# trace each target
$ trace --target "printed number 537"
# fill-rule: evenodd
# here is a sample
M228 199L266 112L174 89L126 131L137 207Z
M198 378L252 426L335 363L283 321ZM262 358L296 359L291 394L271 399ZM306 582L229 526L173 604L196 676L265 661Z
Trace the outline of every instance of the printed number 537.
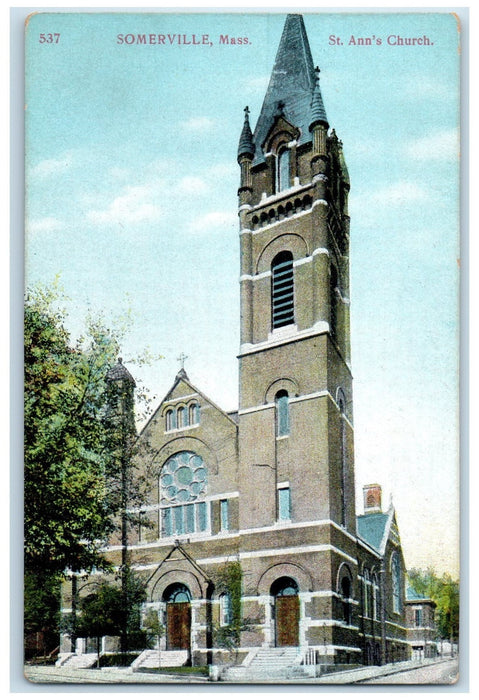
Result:
M41 33L39 39L39 43L59 43L60 33Z

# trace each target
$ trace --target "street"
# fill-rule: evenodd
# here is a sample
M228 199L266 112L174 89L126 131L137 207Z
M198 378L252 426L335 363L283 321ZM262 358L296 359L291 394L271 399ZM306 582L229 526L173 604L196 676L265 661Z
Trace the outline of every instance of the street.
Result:
M360 681L357 683L366 684L438 684L449 685L458 681L459 662L457 657L454 659L435 664L422 667L371 679Z

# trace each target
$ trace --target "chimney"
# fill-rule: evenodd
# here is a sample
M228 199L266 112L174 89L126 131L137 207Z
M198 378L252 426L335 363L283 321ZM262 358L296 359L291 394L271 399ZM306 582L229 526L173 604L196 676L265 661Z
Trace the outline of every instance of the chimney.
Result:
M382 494L382 490L380 484L371 484L363 487L364 509L364 514L371 513L378 513L382 512L381 498Z

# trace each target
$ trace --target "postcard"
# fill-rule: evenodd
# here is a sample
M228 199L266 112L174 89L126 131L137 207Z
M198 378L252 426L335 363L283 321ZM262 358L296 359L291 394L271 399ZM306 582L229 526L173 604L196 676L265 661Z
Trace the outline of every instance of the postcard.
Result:
M25 25L25 596L24 621L25 677L34 683L223 684L452 684L459 678L459 444L460 96L461 27L459 17L452 12L267 12L61 11L31 13Z

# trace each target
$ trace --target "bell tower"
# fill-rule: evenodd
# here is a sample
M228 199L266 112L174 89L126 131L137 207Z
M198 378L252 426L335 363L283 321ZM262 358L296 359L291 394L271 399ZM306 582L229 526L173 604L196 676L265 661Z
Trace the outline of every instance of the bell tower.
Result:
M353 448L352 377L350 368L348 175L342 145L328 121L320 88L320 70L314 66L302 16L288 14L270 80L254 133L247 107L237 155L241 171L239 192L241 321L239 422L240 528L318 521L330 522L356 535Z

